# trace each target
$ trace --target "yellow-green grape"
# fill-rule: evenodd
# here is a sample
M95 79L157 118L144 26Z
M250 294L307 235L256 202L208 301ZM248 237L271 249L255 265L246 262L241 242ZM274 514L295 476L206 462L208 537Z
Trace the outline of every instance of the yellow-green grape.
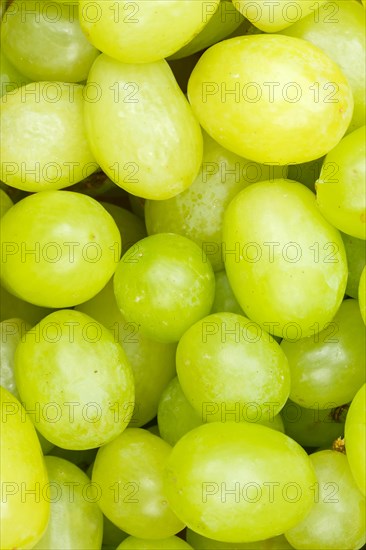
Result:
M326 157L318 180L316 184L317 203L322 214L331 224L347 234L360 239L366 239L366 195L365 191L366 171L365 159L366 153L366 129L364 125L345 137L341 141Z
M16 348L19 343L31 326L23 320L18 318L12 318L2 321L0 324L0 385L6 389L16 397L19 399L19 395L15 384L14 367L14 357Z
M100 550L102 541L103 517L97 503L100 495L100 489L92 485L87 475L75 465L61 458L46 455L45 460L50 485L49 490L45 493L51 504L50 509L50 519L46 531L41 539L33 548L37 550L62 550L76 548L91 550Z
M332 320L343 298L347 279L347 265L343 243L339 232L322 217L317 208L314 194L302 184L293 181L281 179L253 184L242 191L234 198L225 212L223 238L225 246L225 265L228 278L234 293L246 316L260 324L270 333L291 340L309 336L322 329L324 325Z
M130 420L130 426L139 427L152 420L157 413L160 396L170 381L176 375L175 361L176 344L169 344L157 342L146 337L142 334L137 323L127 322L122 315L117 305L113 289L113 283L111 280L103 290L89 301L79 305L76 309L89 315L101 323L112 332L116 341L120 343L125 352L133 373L135 389L135 404L133 414Z
M32 548L42 536L47 526L50 507L49 503L42 495L42 491L48 482L47 472L44 463L41 448L33 425L21 404L12 394L0 386L1 410L1 428L0 433L1 451L0 455L1 461L0 473L1 477L2 496L0 504L0 547L5 550L18 548L27 549Z
M9 185L27 191L42 191L67 187L83 179L98 168L87 141L83 113L83 96L85 89L82 85L57 82L35 82L21 87L2 96L1 124L2 138L0 151L1 157L1 179Z
M0 321L4 321L14 316L23 319L32 326L38 323L45 316L52 312L52 310L47 308L43 308L21 300L9 292L2 286L0 286Z
M366 244L364 240L353 237L342 232L341 235L345 248L347 258L348 270L348 277L347 281L346 294L354 299L358 299L358 292L359 284L362 272L366 263Z
M305 0L304 3L316 10L310 15L287 28L281 34L307 40L320 48L339 66L346 77L352 90L354 101L354 111L348 131L352 131L365 124L365 99L366 75L364 70L365 50L365 13L363 7L358 2L351 0L332 0L322 4Z
M211 263L215 271L224 269L222 234L222 226L225 209L238 192L249 185L258 181L274 179L280 177L286 177L288 168L262 165L239 156L225 149L211 138L208 134L204 132L204 148L202 165L196 178L189 188L172 198L164 201L150 200L145 202L145 220L147 228L149 234L173 232L180 234L195 241L202 249Z
M135 537L130 536L125 539L117 548L117 550L193 550L192 546L177 536L173 536L168 538L162 539L143 539Z
M209 313L213 304L215 279L211 266L204 253L194 242L180 235L172 233L161 233L144 238L123 255L114 277L114 291L119 309L126 320L138 326L142 334L151 339L166 343L178 342L185 331L194 323Z
M366 494L366 405L365 401L366 385L364 384L354 397L347 415L345 427L345 437L346 453L349 465L357 486L364 495Z
M186 534L187 541L193 546L195 550L290 550L294 547L291 546L283 535L260 541L247 543L236 543L222 542L205 537L196 533L190 529L186 529L187 536Z
M2 253L1 260L1 273L2 283L8 290L20 298L40 306L58 308L72 306L90 299L102 289L114 273L119 260L121 241L120 233L112 217L97 201L85 195L66 191L48 191L30 195L13 206L3 217L0 224Z
M310 511L313 504L312 485L316 480L312 465L304 450L295 442L282 433L257 424L247 423L222 423L218 422L203 425L189 432L178 441L168 459L165 469L165 484L168 501L175 512L189 528L206 537L225 542L249 542L261 540L279 535L302 520Z
M13 66L5 55L2 49L0 49L0 96L1 96L19 87L29 83L30 79L23 75Z
M359 300L359 304L360 310L363 320L366 326L366 267L364 267L360 278L358 296Z
M314 506L306 517L285 533L287 539L294 548L304 550L317 550L321 549L336 550L360 549L365 544L366 516L365 499L357 487L350 470L346 456L342 453L331 450L325 450L311 454L309 458L315 470L317 481L309 486L313 494Z
M165 490L163 486L163 470L171 451L170 445L158 437L142 429L129 428L125 432L108 444L101 447L98 452L93 469L92 481L100 487L101 493L99 504L104 514L116 525L130 535L151 539L158 539L170 537L183 529L184 525L175 515L168 504Z
M138 216L127 210L117 205L102 201L101 204L113 218L121 234L122 244L122 255L133 245L147 236L145 225L143 221Z
M232 0L234 5L238 11L254 25L258 28L267 33L272 33L288 27L292 25L296 22L307 16L314 17L314 13L325 0L320 0L314 4L308 0L296 0L289 2L285 0Z
M73 310L60 310L49 315L25 335L24 339L18 344L15 357L15 372L16 384L24 406L28 410L37 429L51 442L66 449L83 450L98 447L117 437L127 426L132 414L134 403L134 386L132 373L124 351L105 327L87 315Z
M0 218L2 218L5 213L13 206L13 202L11 199L3 189L0 189Z
M78 18L78 5L74 3L58 4L48 0L14 0L8 9L4 16L1 28L1 34L2 48L9 59L19 71L34 81L48 81L79 82L86 79L91 65L100 52L89 42L81 30Z
M220 0L213 0L209 2L202 0L185 1L177 0L130 0L98 0L92 3L87 0L79 0L79 14L81 26L90 42L97 48L111 57L127 63L148 63L165 58L177 51L192 40L208 22L218 8Z
M211 312L212 313L228 312L235 313L240 315L244 315L243 311L238 302L232 290L226 274L225 270L215 273L215 296Z
M168 58L171 59L178 59L189 56L218 42L232 34L245 20L244 18L234 7L231 0L221 0L217 10L204 27L189 43Z
M181 192L191 185L198 172L202 159L202 137L200 128L186 99L180 89L167 62L163 60L146 64L128 64L117 61L105 55L100 55L90 71L86 88L90 97L85 97L85 119L88 136L93 153L106 174L118 185L132 194L151 199L167 199ZM103 0L103 5L109 3ZM167 5L173 3L164 1Z
M353 99L350 85L338 66L321 50L305 40L285 36L264 34L232 38L221 42L209 48L202 56L193 70L188 85L188 96L200 124L221 145L241 156L261 163L282 164L303 163L324 156L338 143L348 128L353 113Z

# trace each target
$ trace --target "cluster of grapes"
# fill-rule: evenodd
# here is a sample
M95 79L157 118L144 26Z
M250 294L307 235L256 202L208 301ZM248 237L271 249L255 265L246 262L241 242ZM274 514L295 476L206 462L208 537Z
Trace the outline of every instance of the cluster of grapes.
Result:
M365 544L366 364L365 54L364 0L65 0L1 0L1 324L1 549L206 550L358 550Z

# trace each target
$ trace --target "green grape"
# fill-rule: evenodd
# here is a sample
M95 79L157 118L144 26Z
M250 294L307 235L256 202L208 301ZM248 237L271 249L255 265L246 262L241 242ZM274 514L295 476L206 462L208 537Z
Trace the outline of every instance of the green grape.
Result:
M41 537L46 529L49 516L49 502L40 496L40 491L48 482L47 474L40 445L34 428L24 409L17 399L4 388L0 386L1 409L0 452L1 464L1 480L2 496L0 504L0 546L3 550L21 548L27 549L33 547ZM37 486L39 490L37 497Z
M74 549L100 550L102 540L103 517L97 503L100 493L99 488L92 486L87 475L76 466L64 459L52 456L46 456L45 462L51 487L45 493L51 504L50 519L45 533L35 546L33 546L34 550L56 550Z
M6 55L18 70L32 80L41 81L79 82L86 79L91 66L99 52L87 39L81 29L78 19L78 5L74 3L57 4L53 1L43 0L14 0L4 16L1 31L2 46Z
M295 442L280 432L258 425L246 422L225 424L217 422L203 425L191 431L178 441L168 459L165 469L165 484L168 500L173 510L189 528L204 536L225 542L252 542L276 536L295 525L308 514L313 504L312 485L316 480L312 465L304 450Z
M2 49L0 49L0 97L9 92L21 86L28 84L31 81L27 77L23 75L13 66L5 55Z
M192 546L177 536L173 536L168 538L162 539L143 539L130 536L123 541L118 547L117 550L186 550L193 550Z
M144 209L145 207L145 200L144 198L129 194L128 197L129 205L133 213L138 217L143 220L145 219Z
M228 312L243 315L243 311L240 306L232 290L226 274L225 270L215 273L215 296L211 312L213 313Z
M211 138L208 134L204 133L204 145L203 162L198 175L191 186L183 192L167 200L148 200L145 204L145 218L147 229L149 234L172 232L180 234L195 241L204 251L211 263L215 271L222 270L224 266L222 250L222 226L225 209L233 198L244 188L253 183L263 180L286 176L287 172L286 167L276 167L261 165L243 158L225 149Z
M234 7L231 0L222 0L219 4L218 8L198 35L196 35L189 43L172 55L169 59L178 59L189 56L218 42L232 34L245 20L244 18Z
M136 0L132 2L125 0L119 0L115 3L111 0L97 0L91 4L86 0L79 0L79 12L81 25L86 35L93 45L111 57L127 63L148 63L160 60L167 57L177 51L192 40L210 20L218 8L220 0L214 0L208 3L204 0L197 0L185 2L178 0Z
M289 361L291 377L291 387L290 396L291 400L303 407L310 408L328 409L340 406L351 401L358 390L365 381L366 375L365 355L366 345L366 336L357 301L349 298L343 302L332 321L319 333L314 334L311 338L303 338L296 341L282 340L281 347Z
M246 543L233 543L225 542L225 543L208 538L198 534L187 528L187 541L193 546L195 550L289 550L293 548L287 541L283 535L261 541Z
M268 33L272 33L288 27L296 22L307 16L314 17L314 11L326 0L320 0L315 4L306 0L297 0L290 2L283 0L274 2L263 0L233 0L234 6L254 25L263 31Z
M155 424L151 426L146 428L147 430L148 431L154 435L160 437L160 435L159 428L157 424Z
M31 326L23 320L18 318L13 318L2 321L0 324L0 385L6 389L18 399L20 398L15 383L14 368L14 357L16 348L19 343Z
M364 384L357 393L352 402L346 419L345 430L345 442L348 462L354 478L361 492L366 495L366 408L365 399L366 387Z
M122 348L104 326L85 314L71 310L60 310L49 315L31 330L18 345L15 357L15 375L17 388L24 404L38 430L51 442L66 449L80 450L91 449L104 444L116 437L126 428L132 413L134 402L134 390L132 373Z
M104 514L103 516L103 546L111 546L115 550L116 548L128 535L111 522Z
M347 273L346 257L342 240L338 231L330 225L319 213L313 193L300 183L283 179L253 184L242 191L234 198L225 212L223 236L226 273L236 298L247 316L261 325L269 332L284 338L293 339L309 336L322 329L325 324L331 321L343 298L346 285Z
M113 218L121 234L122 246L122 255L134 244L147 236L145 225L143 221L131 212L114 204L106 202L101 202L102 205Z
M192 406L201 417L203 422L228 421L240 422L242 421L257 422L262 418L271 418L280 411L288 398L290 387L289 367L286 357L279 346L268 333L264 332L260 327L243 316L230 313L218 313L207 316L190 327L180 339L177 350L176 362L178 379L185 395Z
M147 539L157 539L170 537L184 528L184 524L177 518L168 505L163 486L163 472L165 464L171 452L171 448L165 441L143 429L128 428L125 432L109 443L100 448L97 454L93 470L92 479L101 489L100 507L109 520L132 536L142 536Z
M81 85L56 82L35 82L21 87L2 96L1 124L2 138L0 153L2 161L0 178L7 184L25 191L42 191L67 187L83 179L98 168L87 141L83 113L83 96L85 88Z
M202 158L202 139L200 127L193 114L190 106L180 89L167 62L163 60L145 64L125 64L110 58L106 55L100 55L90 71L86 88L89 94L85 99L85 121L91 148L99 164L112 181L130 193L146 198L157 199L167 199L181 192L191 185L198 172ZM103 6L110 1L103 0Z
M89 315L101 323L113 333L115 340L119 342L125 352L133 373L135 385L135 408L129 424L135 427L141 427L156 416L160 397L163 391L170 381L176 374L175 363L176 344L168 344L157 342L145 337L140 331L138 325L125 320L119 310L116 301L113 290L113 283L111 280L102 291L89 301L79 305L76 309Z
M14 316L23 319L32 326L36 324L45 316L52 312L52 310L47 308L42 308L24 301L11 294L2 286L0 286L0 321L4 321Z
M347 79L352 90L354 101L354 110L348 131L352 131L365 124L365 97L366 75L364 70L365 48L365 13L363 7L354 1L332 0L323 4L306 2L315 11L310 15L292 25L281 33L290 36L307 40L324 51L340 68ZM329 86L327 91L331 92L333 88Z
M51 452L52 456L60 458L65 460L77 466L84 471L87 471L88 467L93 464L97 451L97 449L78 450L74 450L66 449L58 447L54 447Z
M182 390L177 377L175 377L169 384L161 395L158 408L157 419L161 438L173 447L180 438L191 430L202 424L202 415L197 413L193 408L185 396Z
M359 300L359 304L361 315L363 319L365 326L366 324L366 267L364 267L360 278L358 296Z
M344 407L324 409L319 409L316 405L312 408L305 408L289 400L288 400L281 412L281 416L283 421L286 434L304 447L321 447L326 446L328 449L337 438L343 436L345 419L347 413L348 405Z
M1 189L0 190L0 218L2 218L5 213L13 206L13 202L9 196Z
M114 289L118 306L126 320L138 324L142 334L152 339L163 342L177 342L185 331L194 323L209 313L213 304L215 279L211 266L205 255L194 242L182 236L172 233L160 233L148 237L140 241L123 256L117 268L114 278Z
M315 160L300 164L293 164L289 166L288 171L288 179L294 180L299 182L307 186L311 191L315 192L315 184L320 174L320 173L324 159L324 156L319 159L315 159Z
M317 481L310 487L313 492L314 505L309 514L301 521L285 533L288 540L296 549L309 550L347 550L351 549L359 550L365 542L366 520L365 498L361 494L354 481L345 455L339 452L328 450L313 453L309 458L315 469Z
M346 252L348 268L348 277L346 290L346 294L354 299L358 299L358 291L359 283L363 268L366 264L366 244L364 240L353 237L344 233L340 233L342 238Z
M95 200L85 195L66 191L48 191L31 195L14 205L3 217L0 224L2 253L1 278L6 289L20 298L40 306L56 308L68 307L88 300L103 288L113 274L119 260L121 240L119 230L110 214Z
M307 41L287 36L263 34L233 38L221 42L211 47L203 54L192 72L188 85L188 98L201 125L221 145L237 154L257 162L282 165L307 162L325 155L338 143L348 128L353 113L353 97L348 81L339 68L325 53Z
M366 168L365 162L366 148L365 125L345 137L326 157L319 178L316 183L317 203L322 214L331 224L347 234L360 239L366 239L366 197L365 190Z

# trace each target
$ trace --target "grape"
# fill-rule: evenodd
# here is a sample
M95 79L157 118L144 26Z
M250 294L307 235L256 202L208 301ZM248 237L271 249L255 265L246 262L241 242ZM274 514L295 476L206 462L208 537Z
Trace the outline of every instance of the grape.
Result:
M347 457L352 474L361 492L365 495L366 491L366 415L366 410L365 397L366 387L364 384L356 394L352 402L347 416L345 428L345 440Z
M227 421L257 421L263 418L272 417L279 412L288 398L290 387L289 369L286 357L277 343L257 325L245 317L230 313L219 313L207 316L190 327L180 339L177 350L176 362L178 378L185 396L204 422Z
M317 202L320 210L324 217L334 226L346 233L360 239L366 239L366 205L365 184L366 172L365 159L366 149L365 126L356 130L347 136L326 156L320 176L316 184Z
M50 442L67 449L82 450L100 446L118 436L126 427L133 411L134 399L133 376L125 354L110 332L99 323L83 313L71 310L61 310L51 314L41 321L33 330L28 332L17 348L15 358L15 374L18 391L37 428Z
M161 550L193 550L192 546L191 546L183 540L175 536L164 539L150 539L152 540L138 538L134 537L128 537L118 546L117 550Z
M364 69L365 55L365 34L364 30L365 18L363 7L354 1L333 0L322 4L317 3L305 2L312 9L316 8L313 14L306 17L285 29L282 34L307 40L323 50L341 69L348 81L352 90L354 101L354 113L348 131L352 131L365 124L365 95L366 77Z
M82 32L78 19L78 7L76 3L67 3L59 5L54 2L46 0L29 0L25 2L21 0L14 0L4 15L1 32L2 47L9 59L20 72L33 80L72 82L78 82L86 79L92 63L99 54L98 50L91 45Z
M85 195L64 191L49 191L31 195L17 203L1 219L1 227L2 262L1 271L2 283L10 293L14 293L17 297L40 306L56 308L72 306L88 300L103 288L115 271L120 253L120 233L113 219L97 201Z
M321 409L316 405L312 408L305 408L289 400L288 400L281 412L281 416L283 420L286 435L287 435L305 447L314 447L331 446L333 441L344 434L344 424L348 406L337 408Z
M208 3L203 0L198 0L183 2L179 0L136 0L132 2L121 0L114 2L110 0L98 0L91 6L89 0L79 0L80 23L87 37L96 47L113 58L117 59L126 63L147 63L160 60L174 53L194 38L208 22L218 8L220 0L214 0Z
M165 483L168 500L173 510L189 528L206 537L227 542L250 542L276 536L295 525L308 514L313 504L311 486L316 480L312 465L304 450L295 442L283 434L266 427L245 422L241 423L230 422L225 424L217 422L203 425L191 431L178 441L168 459L165 470Z
M127 322L119 311L113 291L113 284L111 280L102 291L89 301L79 305L77 309L89 315L101 323L112 332L115 338L121 345L125 352L133 373L135 385L135 403L134 412L129 424L135 427L139 427L147 423L157 414L158 404L161 394L170 381L175 375L175 360L176 344L167 344L154 341L142 335L137 324Z
M290 3L285 0L281 0L278 2L270 2L263 0L233 0L234 6L250 21L257 27L263 31L268 33L275 32L288 27L298 21L307 16L314 17L314 12L325 0L318 1L315 5L305 0L295 0Z
M151 199L167 199L183 191L192 183L198 172L202 158L202 138L200 128L166 61L162 60L142 65L121 63L104 55L100 55L89 72L87 88L89 96L85 99L85 117L88 136L95 157L106 174L118 185L132 194ZM110 2L103 0L103 7Z
M42 191L67 187L81 180L91 172L95 171L98 167L88 145L84 126L83 111L83 86L56 82L35 82L10 92L2 97L1 126L2 135L1 154L1 179L9 185L27 191Z
M361 315L363 319L365 326L366 324L366 267L364 267L360 278L358 295L359 299L359 303Z
M104 514L116 525L131 535L151 539L157 539L170 537L183 529L184 525L175 515L168 505L163 487L163 469L171 450L170 446L160 438L142 429L128 428L124 433L99 449L93 469L92 480L101 488L101 496L99 504Z
M289 550L292 548L283 535L278 536L273 538L255 542L245 543L232 543L216 541L200 535L189 529L187 529L187 541L194 546L195 550Z
M126 320L138 324L142 334L149 338L168 343L177 342L185 331L194 323L209 313L214 299L214 275L210 264L204 254L193 241L173 233L160 233L141 240L123 256L117 268L114 278L114 289L118 306Z
M0 288L0 321L6 320L13 315L24 320L32 326L38 323L45 316L52 312L52 310L47 308L42 308L19 299L5 290L1 285Z
M31 81L19 72L10 62L4 54L3 50L1 48L0 53L0 97L12 90L29 83Z
M31 326L23 320L18 318L11 318L0 323L0 384L18 399L20 398L16 387L14 373L14 357L16 348L19 343Z
M93 464L97 451L97 449L78 450L74 450L66 449L59 447L55 446L52 450L52 456L60 458L65 460L77 466L82 470L87 472L88 468Z
M230 286L225 270L215 273L215 296L214 301L211 313L229 312L238 314L243 316L243 312Z
M185 191L168 200L147 200L145 206L145 218L148 234L171 232L181 234L195 241L205 252L215 271L224 269L224 264L222 250L222 226L225 209L238 192L252 183L277 177L286 176L287 171L285 167L274 167L262 165L247 160L225 149L204 133L204 147L203 162L199 173L192 185Z
M99 496L98 488L91 486L88 476L73 464L61 458L48 455L45 459L50 484L50 488L46 493L51 503L50 519L45 533L39 542L33 546L34 550L64 550L68 548L82 548L90 550L99 550L101 546L103 522L102 514L95 499Z
M115 550L116 548L128 535L122 531L116 526L104 515L103 516L103 550L105 546L111 546Z
M303 407L312 408L327 409L340 406L351 401L358 390L365 381L366 374L365 363L366 337L364 328L357 301L350 299L343 302L333 320L324 330L310 338L303 338L297 341L282 340L281 347L289 361L291 376L291 386L290 399Z
M47 472L43 460L41 448L34 428L24 409L16 398L1 386L0 390L1 404L1 428L0 432L1 448L1 476L2 496L0 505L1 529L1 536L0 545L2 549L32 548L41 537L46 528L49 517L49 502L45 499L37 496L37 485L43 488L48 481ZM32 490L36 490L35 494L30 494Z
M195 36L189 43L172 55L169 59L178 59L189 56L214 44L229 36L233 32L244 22L248 25L248 22L244 18L234 7L231 0L222 0L219 4L218 8L203 28L200 33Z
M175 377L168 385L162 394L159 403L157 417L160 435L164 440L172 446L184 435L194 428L202 424L202 416L195 411L185 396L182 390L177 377Z
M355 484L345 454L330 450L325 450L313 454L309 457L315 469L317 482L310 487L314 493L314 505L310 512L302 521L286 532L286 538L295 548L305 550L347 550L351 548L357 550L361 548L365 542L366 519L365 500Z
M303 185L289 180L275 180L253 184L242 191L232 200L225 213L223 234L225 267L230 284L239 303L247 316L261 325L269 332L288 339L306 337L318 332L331 320L339 307L346 287L347 269L344 247L338 231L326 222L317 209L314 195Z
M346 294L354 299L358 299L358 291L359 283L362 271L366 263L366 244L364 240L358 239L347 234L341 233L342 238L346 252L348 268L348 277L346 290Z
M0 190L0 218L2 218L5 213L13 206L13 202L9 196L1 189Z
M209 48L202 56L193 70L188 85L189 100L201 125L222 146L239 155L257 162L275 164L302 163L318 158L327 153L338 143L346 131L352 117L353 105L352 93L346 78L335 63L319 49L305 40L278 35L254 35L228 39Z
M122 255L133 245L140 240L146 237L146 230L144 222L136 215L129 211L114 204L102 201L101 204L113 218L121 234L122 244Z

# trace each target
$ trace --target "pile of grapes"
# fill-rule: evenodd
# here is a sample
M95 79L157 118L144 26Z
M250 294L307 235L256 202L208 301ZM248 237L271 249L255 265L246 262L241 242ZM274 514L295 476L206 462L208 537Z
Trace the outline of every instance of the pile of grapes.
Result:
M1 0L1 160L0 171L1 227L1 501L1 550L41 549L48 550L190 550L360 550L365 543L366 250L365 123L365 0Z

